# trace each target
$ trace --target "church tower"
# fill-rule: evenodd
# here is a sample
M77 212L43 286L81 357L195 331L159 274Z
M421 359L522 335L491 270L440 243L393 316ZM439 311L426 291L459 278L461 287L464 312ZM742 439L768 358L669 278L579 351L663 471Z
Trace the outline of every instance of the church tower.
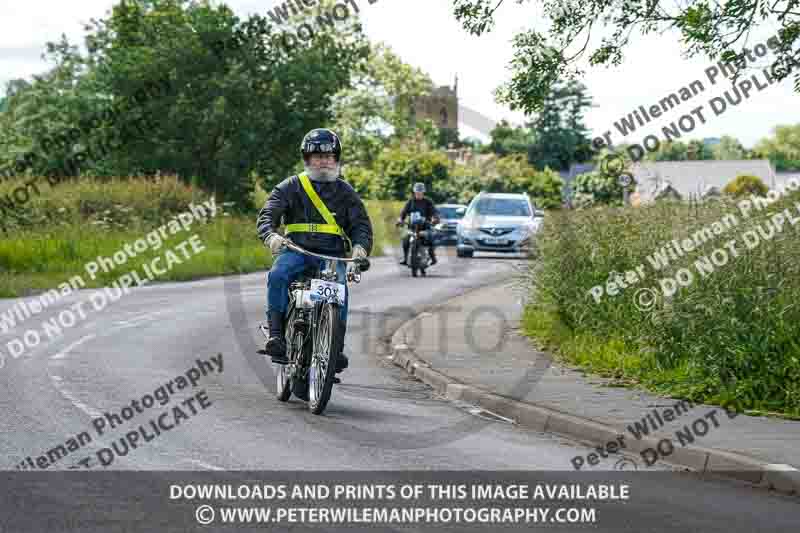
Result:
M454 87L444 86L439 87L433 90L430 95L417 98L412 109L412 120L429 119L441 129L449 129L454 130L457 134L458 128L458 77L456 74Z

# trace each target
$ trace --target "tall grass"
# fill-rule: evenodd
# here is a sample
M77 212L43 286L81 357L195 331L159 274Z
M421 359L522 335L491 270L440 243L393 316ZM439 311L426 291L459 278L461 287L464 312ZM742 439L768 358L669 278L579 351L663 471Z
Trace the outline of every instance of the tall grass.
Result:
M742 235L761 226L765 233L772 216L786 209L796 219L800 219L800 195L794 194L745 217L731 200L701 204L664 203L635 209L606 208L551 214L538 242L539 261L529 275L534 296L525 316L527 333L559 348L562 355L586 369L644 385L662 393L710 403L737 402L746 409L800 416L800 262L800 222L793 226L787 221L770 239L763 238L750 250ZM658 271L646 258L674 239L680 242L729 214L734 214L737 224ZM590 289L644 264L645 279L622 290L617 296L603 295L597 304ZM730 259L704 276L694 262L718 249L726 250ZM674 277L681 267L693 274L693 281L670 295L661 290L660 280ZM734 239L737 258L725 244ZM646 295L641 289L655 290Z
M272 261L271 255L257 238L255 225L257 209L249 216L237 216L227 211L227 205L217 204L218 214L206 224L195 222L191 227L172 236L158 250L152 247L109 272L100 271L93 281L84 266L99 256L110 257L124 246L144 237L151 231L165 224L177 214L188 211L190 203L200 204L211 199L207 195L171 177L155 179L80 180L49 187L45 180L40 180L40 195L31 194L29 202L3 217L8 232L0 235L0 297L16 297L35 291L56 287L75 275L80 275L89 286L102 286L135 269L142 273L141 266L195 234L200 238L205 250L187 259L178 253L183 262L174 266L157 279L161 281L179 281L208 276L250 272L268 269ZM387 228L384 219L391 215L396 217L401 207L389 202L369 202L368 208L375 232L373 255L380 255L384 244L396 241L396 231ZM25 181L11 180L0 184L0 195L6 195ZM254 196L255 205L262 206L267 194L258 188Z

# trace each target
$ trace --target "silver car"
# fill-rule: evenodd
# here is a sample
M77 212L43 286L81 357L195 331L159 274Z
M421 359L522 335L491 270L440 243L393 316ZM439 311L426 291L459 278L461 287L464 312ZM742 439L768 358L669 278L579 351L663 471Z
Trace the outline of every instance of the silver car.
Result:
M527 251L532 238L540 228L544 212L537 210L527 194L489 193L482 192L475 197L470 204L465 215L459 223L457 229L457 257L471 257L476 252L513 253L523 253Z

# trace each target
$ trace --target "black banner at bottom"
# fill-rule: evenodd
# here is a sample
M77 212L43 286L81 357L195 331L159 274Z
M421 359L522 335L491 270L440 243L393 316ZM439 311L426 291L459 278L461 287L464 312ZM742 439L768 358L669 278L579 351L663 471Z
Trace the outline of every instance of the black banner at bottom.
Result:
M86 532L285 531L440 531L490 531L539 529L553 531L681 531L751 532L766 526L772 531L797 531L800 524L799 500L728 482L703 480L691 474L671 472L410 471L333 471L311 472L284 471L154 472L0 472L0 533L77 531Z

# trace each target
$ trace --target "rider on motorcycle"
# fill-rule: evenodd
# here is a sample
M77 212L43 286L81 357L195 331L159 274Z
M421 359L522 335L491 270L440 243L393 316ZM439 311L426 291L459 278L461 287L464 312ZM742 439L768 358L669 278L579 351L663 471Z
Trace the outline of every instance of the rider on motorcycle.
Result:
M352 257L367 258L373 245L373 229L366 209L360 197L350 185L340 177L340 161L342 149L339 137L330 129L314 129L304 136L300 149L305 165L305 172L285 179L275 187L258 216L257 223L258 236L271 251L275 259L268 275L267 314L269 325L269 337L264 350L276 364L288 364L285 337L285 314L287 310L289 285L298 279L307 267L318 267L323 260L285 249L286 239L311 252L338 257L348 257L348 244L352 244ZM338 282L346 285L346 264L338 261L337 266ZM337 359L336 373L348 367L348 359L342 352ZM341 309L342 335L346 330L348 295L346 291L346 303ZM286 226L286 238L277 233L282 221Z
M408 200L400 214L400 217L397 222L397 226L401 226L404 222L404 219L413 212L419 212L425 218L425 229L429 230L432 224L438 223L439 219L439 214L433 203L425 197L426 188L424 183L419 182L414 184L413 189L413 197ZM406 234L402 242L404 258L400 265L408 265L408 256L410 235ZM435 265L437 261L434 251L434 245L433 238L429 238L427 243L431 260L430 264Z

